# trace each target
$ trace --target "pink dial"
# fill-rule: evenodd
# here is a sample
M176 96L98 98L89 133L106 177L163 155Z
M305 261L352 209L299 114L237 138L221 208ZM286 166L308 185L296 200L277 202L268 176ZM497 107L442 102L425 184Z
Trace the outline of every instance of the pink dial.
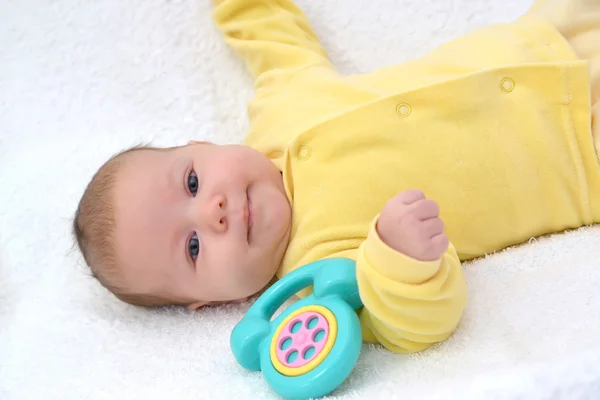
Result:
M291 320L282 330L277 341L277 355L278 359L284 366L292 368L298 368L304 366L316 357L323 349L327 341L329 334L329 325L327 319L319 313L315 312L304 312Z

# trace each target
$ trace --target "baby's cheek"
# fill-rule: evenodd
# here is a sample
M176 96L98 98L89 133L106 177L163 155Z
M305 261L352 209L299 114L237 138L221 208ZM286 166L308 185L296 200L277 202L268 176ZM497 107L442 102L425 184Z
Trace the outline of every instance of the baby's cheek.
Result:
M232 262L223 265L222 270L220 274L220 279L230 287L237 287L242 286L248 282L251 278L251 274L246 271L246 265L243 259L236 259L232 257Z
M236 263L231 273L238 288L246 294L251 294L248 292L258 291L263 287L270 278L266 276L264 269L258 265L250 262L246 259L240 259L239 263Z

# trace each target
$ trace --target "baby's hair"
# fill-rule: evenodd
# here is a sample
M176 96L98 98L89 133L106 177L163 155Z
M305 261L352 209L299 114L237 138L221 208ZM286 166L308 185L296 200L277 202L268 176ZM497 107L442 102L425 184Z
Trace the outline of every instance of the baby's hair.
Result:
M186 301L166 298L158 295L145 294L132 292L127 286L121 270L116 252L114 240L115 223L114 202L114 192L116 177L128 155L134 152L143 150L166 151L174 148L158 148L147 145L138 145L118 153L105 162L94 175L88 184L77 207L73 222L73 234L85 261L91 271L92 276L119 299L129 304L146 307L173 305L184 305Z

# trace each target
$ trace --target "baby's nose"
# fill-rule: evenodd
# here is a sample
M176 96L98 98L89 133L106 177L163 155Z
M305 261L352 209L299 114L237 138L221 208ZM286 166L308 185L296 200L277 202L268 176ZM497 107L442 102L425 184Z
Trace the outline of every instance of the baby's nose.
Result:
M217 232L225 232L228 228L227 206L227 202L225 197L221 195L217 195L210 199L205 205L204 222L211 229Z

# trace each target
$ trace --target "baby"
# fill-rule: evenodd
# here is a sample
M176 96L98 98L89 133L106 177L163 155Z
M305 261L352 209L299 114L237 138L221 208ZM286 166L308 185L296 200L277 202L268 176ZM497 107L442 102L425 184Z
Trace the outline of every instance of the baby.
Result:
M393 352L416 352L446 339L456 330L467 302L467 289L461 263L548 233L600 222L600 166L597 154L600 140L600 88L600 0L540 0L518 21L480 29L454 40L417 59L362 75L342 76L331 63L303 12L289 0L214 0L214 19L227 42L245 61L255 80L256 95L249 105L250 131L244 145L218 145L200 142L166 149L139 147L117 154L101 167L85 190L74 219L74 230L83 256L100 283L122 300L140 306L184 305L194 310L207 305L246 301L273 281L310 262L335 256L356 259L356 275L364 307L359 311L364 341L381 344Z

